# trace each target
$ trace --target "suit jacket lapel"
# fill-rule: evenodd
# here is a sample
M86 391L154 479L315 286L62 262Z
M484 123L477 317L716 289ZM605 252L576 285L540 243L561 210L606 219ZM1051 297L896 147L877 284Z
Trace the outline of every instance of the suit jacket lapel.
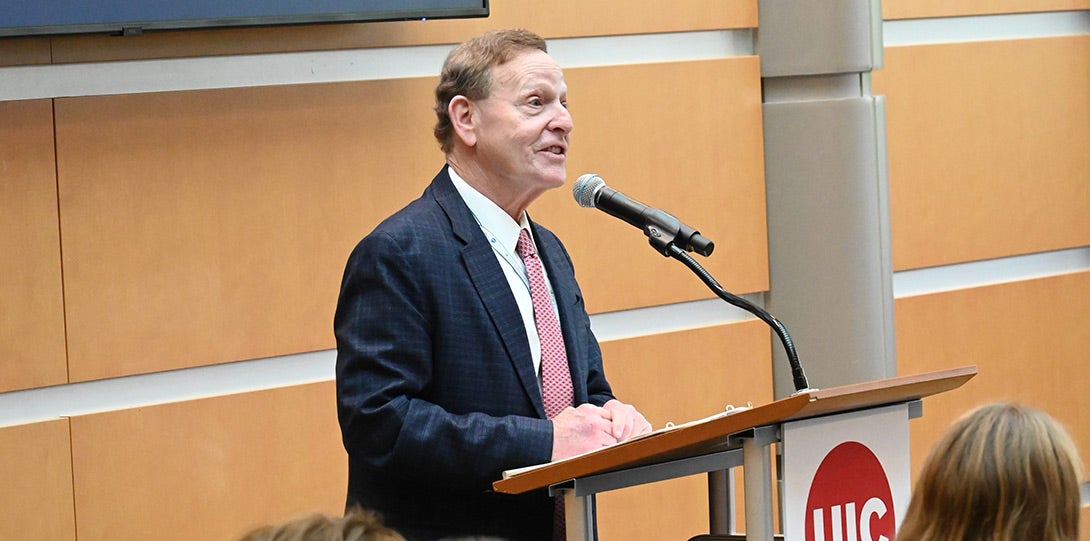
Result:
M541 417L545 417L544 405L537 376L533 369L533 363L522 318L507 281L492 249L476 221L453 185L445 167L432 182L434 198L450 219L453 234L464 244L462 255L469 276L503 343L513 367L517 374L528 397Z

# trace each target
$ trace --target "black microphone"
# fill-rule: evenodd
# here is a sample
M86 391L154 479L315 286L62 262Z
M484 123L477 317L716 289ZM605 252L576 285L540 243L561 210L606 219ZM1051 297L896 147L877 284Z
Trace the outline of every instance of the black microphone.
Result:
M669 246L674 245L685 250L707 256L711 254L714 248L713 242L665 211L653 208L626 196L610 187L596 174L584 174L577 179L573 186L573 195L580 206L587 208L595 207L644 231L653 247L665 256L671 256Z

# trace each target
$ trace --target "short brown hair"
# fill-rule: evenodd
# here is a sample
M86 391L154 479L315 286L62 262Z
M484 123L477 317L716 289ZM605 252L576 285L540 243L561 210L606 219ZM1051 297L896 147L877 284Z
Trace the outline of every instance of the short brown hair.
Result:
M380 516L372 510L350 509L343 517L328 516L320 513L312 513L278 525L271 525L258 528L245 535L240 541L405 541L403 536L383 524Z
M453 98L460 95L472 100L486 99L491 91L491 69L508 61L517 52L534 49L547 52L545 39L525 29L508 29L491 31L462 43L450 52L445 60L435 92L436 98L435 110L437 118L434 134L444 153L449 153L453 147L453 127L448 112L448 106Z

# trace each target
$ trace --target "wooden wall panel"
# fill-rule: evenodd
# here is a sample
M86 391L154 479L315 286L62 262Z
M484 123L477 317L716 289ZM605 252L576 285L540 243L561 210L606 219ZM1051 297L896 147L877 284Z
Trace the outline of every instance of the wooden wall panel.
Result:
M599 541L670 540L686 540L698 535L709 533L708 481L706 475L693 475L599 494L596 498L597 508Z
M0 428L0 524L0 539L44 539L60 541L76 541L73 508L72 470L68 419L48 421Z
M50 42L48 38L33 37L31 38L0 38L0 66L12 66L42 64L48 64L51 60Z
M385 81L57 99L58 163L72 381L76 381L329 348L333 346L331 321L344 262L352 246L384 217L418 195L443 162L431 134L433 78ZM569 177L595 170L624 191L675 212L720 245L706 266L732 292L749 292L767 289L758 63L755 57L688 63L573 69L568 78L576 124ZM546 196L532 211L535 218L561 233L575 258L590 308L601 311L712 297L703 284L680 264L651 252L643 233L598 211L577 207L567 186ZM641 110L649 103L675 103L668 117L626 113ZM645 83L649 80L672 80L668 89Z
M566 70L575 125L568 168L569 184L544 196L531 210L533 216L555 230L569 246L590 311L597 312L715 297L683 264L654 252L643 232L598 210L578 207L569 187L583 173L597 173L612 187L649 205L669 211L716 243L715 252L708 258L694 255L726 289L739 294L768 290L767 238L759 61L758 57ZM647 81L670 81L658 86Z
M28 101L0 102L0 392L67 382L62 285L61 277L53 132L53 113L50 99Z
M1085 463L1090 452L1090 379L1085 376L1090 360L1090 271L1025 281L897 299L895 303L898 371L902 375L972 364L979 366L979 374L958 390L925 399L923 417L911 422L913 472L917 472L931 446L941 432L963 413L982 403L1000 400L1018 401L1043 409L1058 419L1070 432Z
M641 337L602 344L606 372L617 398L638 406L655 428L661 428L669 421L677 423L690 421L721 411L727 405L764 404L773 401L770 341L770 332L763 322L753 320L702 329ZM685 539L708 531L707 476L697 475L671 481L640 486L598 495L599 530L602 541L615 541L637 539Z
M431 81L417 79L338 84L132 95L58 100L58 156L73 381L333 348L332 317L344 263L355 242L387 215L417 195L442 164L442 156L431 136Z
M332 381L314 384L73 417L71 421L75 503L78 517L77 530L79 541L146 539L189 541L195 539L235 540L254 526L281 521L309 512L339 513L343 510L347 479L347 459L340 440Z
M1079 539L1081 541L1090 541L1090 505L1083 505L1081 509Z
M55 62L70 62L276 52L412 45L450 44L459 42L490 29L514 27L526 27L548 38L561 37L651 33L740 28L755 28L757 24L757 0L677 0L670 2L635 0L624 3L623 7L613 3L560 0L545 4L513 0L492 0L489 18L307 26L149 33L141 36L75 36L53 39Z
M1065 37L896 47L885 48L885 68L874 73L874 93L886 95L893 267L900 270L1090 245L1090 43L1090 35Z
M883 0L882 5L883 18L887 20L919 18L1021 13L1090 9L1090 0Z

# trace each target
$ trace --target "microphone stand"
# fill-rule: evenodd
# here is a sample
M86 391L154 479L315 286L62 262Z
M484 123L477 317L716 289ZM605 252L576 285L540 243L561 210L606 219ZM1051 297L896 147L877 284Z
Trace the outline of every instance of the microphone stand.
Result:
M811 391L793 343L788 332L781 322L765 310L742 298L727 291L696 261L681 248L671 242L666 247L668 255L682 262L691 270L718 296L723 300L734 306L741 308L753 314L770 326L778 336L788 356L790 366L796 394Z

